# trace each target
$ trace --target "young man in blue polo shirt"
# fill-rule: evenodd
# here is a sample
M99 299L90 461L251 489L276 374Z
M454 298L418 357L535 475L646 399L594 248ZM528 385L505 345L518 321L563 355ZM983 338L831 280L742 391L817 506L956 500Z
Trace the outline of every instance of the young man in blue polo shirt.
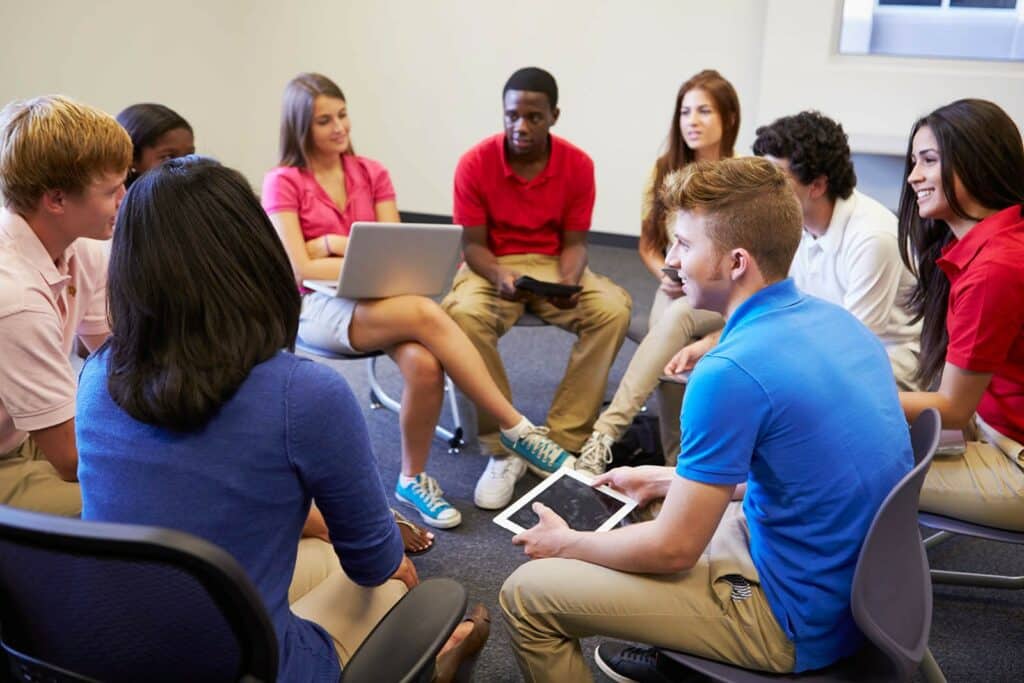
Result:
M674 252L694 307L721 312L727 320L719 345L694 368L685 397L682 450L676 467L618 468L598 478L645 504L665 499L654 519L601 534L573 531L546 506L534 504L541 522L513 539L533 559L508 577L500 595L519 665L527 681L577 681L591 678L578 639L599 634L680 650L750 668L779 672L814 670L855 652L863 642L848 607L853 571L866 531L884 497L912 464L911 447L885 350L875 336L843 308L800 293L786 276L801 236L801 210L785 175L765 159L747 158L694 164L666 180L661 197L676 215ZM616 681L662 680L654 650L603 642L596 654L598 665Z

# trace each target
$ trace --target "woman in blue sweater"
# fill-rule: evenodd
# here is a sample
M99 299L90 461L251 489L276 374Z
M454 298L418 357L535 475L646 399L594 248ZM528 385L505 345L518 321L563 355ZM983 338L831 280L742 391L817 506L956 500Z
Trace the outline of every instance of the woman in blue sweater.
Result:
M338 681L340 669L377 622L418 580L387 502L360 409L345 381L334 371L282 350L294 344L301 305L283 247L244 178L212 160L193 156L169 161L136 180L121 207L112 245L108 289L112 334L107 344L86 363L79 383L77 433L84 519L152 525L184 530L223 547L240 562L261 594L278 636L281 681ZM481 617L459 629L460 642L447 658L460 658L481 643L487 625Z

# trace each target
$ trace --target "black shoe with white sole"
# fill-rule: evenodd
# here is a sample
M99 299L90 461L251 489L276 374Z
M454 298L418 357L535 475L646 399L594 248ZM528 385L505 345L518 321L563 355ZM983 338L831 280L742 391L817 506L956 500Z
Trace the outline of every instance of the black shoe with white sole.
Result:
M694 683L709 680L700 673L688 670L663 656L655 648L634 646L614 641L604 641L595 649L595 661L603 673L616 683Z

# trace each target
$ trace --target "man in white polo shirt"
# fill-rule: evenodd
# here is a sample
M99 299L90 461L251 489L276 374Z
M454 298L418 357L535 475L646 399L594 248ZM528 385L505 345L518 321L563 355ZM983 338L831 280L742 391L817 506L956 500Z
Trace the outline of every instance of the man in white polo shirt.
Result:
M758 128L753 148L754 154L768 159L787 174L803 211L803 234L789 273L800 290L846 308L874 333L885 346L899 390L921 391L917 376L921 323L914 320L908 304L916 280L900 259L897 236L897 217L879 202L855 190L856 177L845 132L839 124L816 111L805 111ZM688 369L717 341L717 333L685 347L665 369L677 371Z
M0 209L0 482L0 504L63 515L77 515L81 512L74 422L76 379L68 359L76 334L91 351L109 336L105 300L108 250L104 241L111 237L118 206L125 193L123 182L132 158L131 140L114 118L98 110L56 95L10 103L0 113L0 193L5 208Z

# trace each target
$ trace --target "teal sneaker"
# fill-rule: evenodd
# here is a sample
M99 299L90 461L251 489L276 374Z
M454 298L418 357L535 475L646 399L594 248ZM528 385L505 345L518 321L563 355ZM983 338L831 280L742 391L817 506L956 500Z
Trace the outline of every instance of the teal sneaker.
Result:
M572 467L576 458L552 440L547 435L550 430L546 427L533 426L516 440L512 442L504 433L500 434L500 442L507 450L525 459L530 470L542 478L556 471L562 467Z
M415 508L425 523L434 527L446 529L455 527L462 522L461 513L447 502L443 497L443 493L436 480L422 471L410 484L403 486L400 481L396 484L395 495L398 500Z

